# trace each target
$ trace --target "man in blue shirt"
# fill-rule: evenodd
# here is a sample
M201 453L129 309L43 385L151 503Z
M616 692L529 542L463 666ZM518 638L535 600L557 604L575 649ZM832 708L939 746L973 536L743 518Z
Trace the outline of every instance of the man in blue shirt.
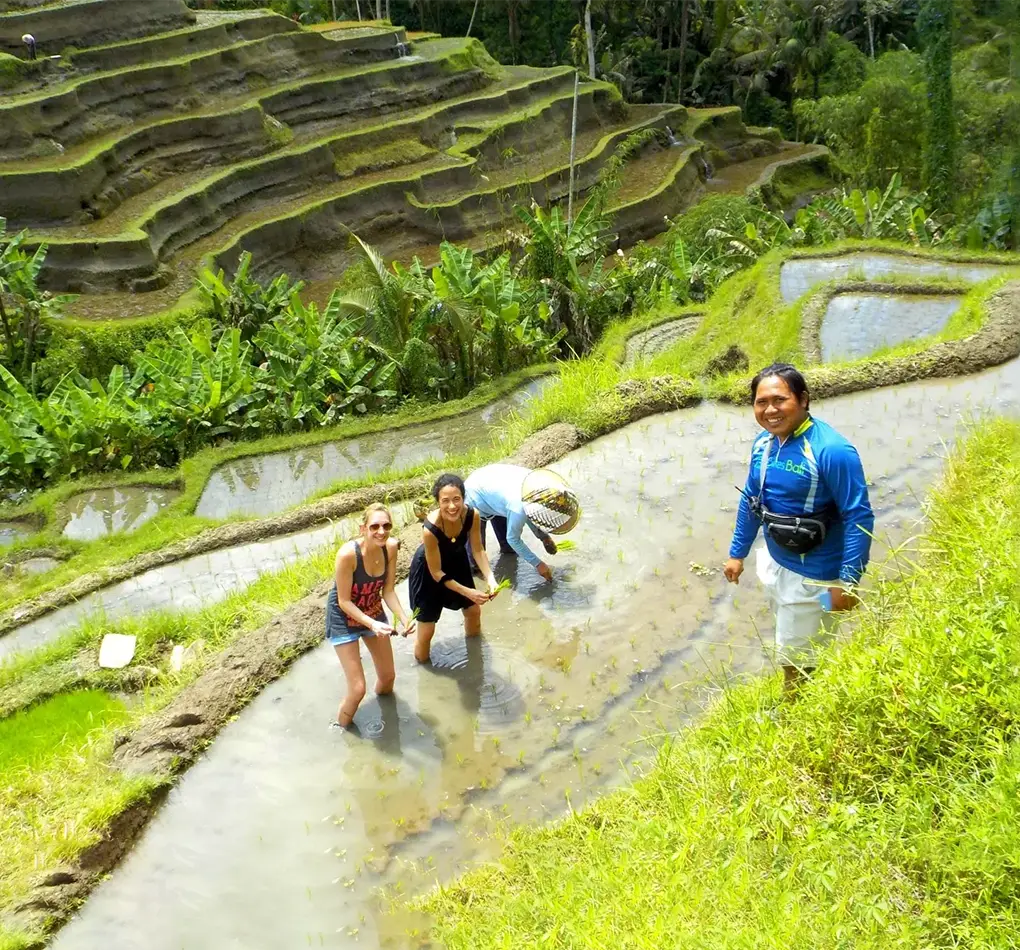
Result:
M849 610L857 603L853 591L868 563L874 520L859 454L846 438L809 413L809 395L803 375L789 364L776 363L759 372L750 385L755 418L764 431L754 441L746 485L740 502L725 577L737 584L747 555L764 522L765 548L758 553L757 573L770 596L775 614L777 654L784 669L786 695L792 696L802 676L814 670L816 650L832 637L833 612Z
M515 553L529 562L545 580L552 580L552 570L523 542L522 533L525 526L541 541L548 554L556 554L557 545L550 536L526 516L522 493L523 480L530 472L529 468L508 464L492 464L475 470L465 481L466 501L468 506L477 510L482 517L482 543L485 543L485 524L491 520L502 553Z

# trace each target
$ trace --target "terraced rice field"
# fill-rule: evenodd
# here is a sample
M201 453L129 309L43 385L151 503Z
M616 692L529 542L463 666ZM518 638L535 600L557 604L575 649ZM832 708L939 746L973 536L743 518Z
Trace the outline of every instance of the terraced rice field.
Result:
M253 252L262 278L284 272L328 287L349 262L349 228L391 256L406 259L450 239L482 247L495 239L511 201L557 202L567 195L573 82L570 68L499 67L476 41L429 36L410 45L403 28L372 24L357 28L304 30L288 19L262 11L245 15L192 13L178 0L159 0L148 9L162 33L131 23L97 32L97 42L62 50L60 62L0 100L0 210L11 228L29 228L31 242L49 244L44 280L49 289L80 294L69 315L95 319L143 316L190 303L195 276L204 265L232 270L243 250ZM634 131L653 127L663 134L631 157L617 202L628 207L625 236L635 239L661 229L663 215L676 213L701 194L701 179L691 162L701 147L710 148L717 162L776 152L775 144L747 133L736 110L691 110L669 105L627 106L606 83L584 83L579 100L576 174L581 194L593 185L613 151ZM0 15L0 38L17 23L58 15L50 8ZM688 149L665 149L666 127L680 131ZM107 15L101 0L88 0L73 11Z

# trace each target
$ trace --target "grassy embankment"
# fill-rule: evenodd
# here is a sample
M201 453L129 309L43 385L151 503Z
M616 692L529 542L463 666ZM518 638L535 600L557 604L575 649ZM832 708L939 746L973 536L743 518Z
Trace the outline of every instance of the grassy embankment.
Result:
M1020 591L1020 424L999 421L985 425L956 453L930 503L930 528L917 568L904 578L882 581L862 611L853 642L826 657L798 704L775 721L765 713L777 702L777 681L766 680L727 690L699 726L665 744L653 769L634 784L549 827L519 829L510 834L501 862L481 868L430 896L423 905L436 919L434 937L449 948L540 946L583 948L752 948L915 947L1001 950L1020 941Z

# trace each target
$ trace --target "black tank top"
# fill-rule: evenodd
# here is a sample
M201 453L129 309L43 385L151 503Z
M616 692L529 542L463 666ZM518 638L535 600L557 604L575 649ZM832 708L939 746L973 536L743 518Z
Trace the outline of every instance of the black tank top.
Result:
M355 541L356 564L352 578L351 601L369 617L376 618L382 611L382 594L388 570L388 551L386 546L383 547L384 561L384 569L382 575L372 575L367 572L363 559L360 542Z
M466 547L474 517L474 509L467 507L463 526L456 539L450 539L440 527L434 524L426 517L424 523L425 527L431 532L436 539L439 546L442 567L447 570L448 558L454 558L458 556L466 556Z

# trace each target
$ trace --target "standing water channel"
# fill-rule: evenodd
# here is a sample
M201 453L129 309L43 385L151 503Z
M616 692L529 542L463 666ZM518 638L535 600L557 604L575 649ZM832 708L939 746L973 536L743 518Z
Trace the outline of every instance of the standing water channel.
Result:
M551 377L541 377L533 380L504 399L462 415L398 429L385 430L341 441L306 447L291 451L243 458L223 465L211 474L196 508L196 514L204 517L221 518L239 515L269 516L301 502L341 480L389 470L402 470L432 459L466 452L490 440L490 427L504 420L510 412L523 406L548 385Z
M868 281L888 275L915 278L919 280L938 278L958 280L970 283L977 283L1005 273L1007 265L964 263L894 254L881 254L866 252L853 252L828 258L818 257L794 258L783 263L780 273L780 293L785 302L792 303L809 291L814 285L823 281L844 279L856 274Z
M747 408L707 404L643 421L593 442L552 466L574 483L586 511L573 536L577 549L555 557L556 582L546 585L528 568L497 560L496 574L516 577L516 586L484 609L484 637L466 644L456 617L444 616L433 645L433 666L417 667L407 641L394 641L398 672L395 697L364 702L352 734L326 728L342 692L337 658L326 644L308 653L224 730L205 756L185 775L123 866L101 886L53 943L59 950L149 948L419 947L426 921L390 909L379 888L413 894L495 853L490 813L517 823L549 819L621 780L650 747L641 740L688 722L707 690L729 675L759 672L765 663L756 627L769 641L769 617L751 570L737 589L720 576L755 425ZM921 496L941 469L943 453L972 414L1020 412L1020 360L959 380L925 382L819 401L815 412L856 442L869 477L878 521L874 560L896 571L889 547L917 531Z

